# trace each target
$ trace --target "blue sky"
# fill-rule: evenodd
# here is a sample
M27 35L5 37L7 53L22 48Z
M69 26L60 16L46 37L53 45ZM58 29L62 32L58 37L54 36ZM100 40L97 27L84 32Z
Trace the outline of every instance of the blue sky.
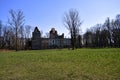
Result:
M42 30L44 34L50 31L50 29L54 27L58 32L60 34L65 33L65 36L68 36L68 30L64 27L63 22L63 17L64 13L69 11L69 9L74 8L72 9L77 9L79 13L80 17L83 22L83 24L81 26L82 32L85 32L86 29L91 27L98 23L104 23L105 19L108 17L110 17L110 19L114 19L117 14L120 14L120 0L0 0L0 20L2 20L3 24L6 24L7 22L8 17L10 16L9 14L9 10L11 9L16 10L21 9L23 12L25 16L25 24L33 26L32 30L35 26L38 26L40 30Z

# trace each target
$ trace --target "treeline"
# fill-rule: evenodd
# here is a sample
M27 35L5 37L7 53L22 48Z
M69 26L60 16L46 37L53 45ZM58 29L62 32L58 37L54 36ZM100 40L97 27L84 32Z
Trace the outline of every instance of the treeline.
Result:
M82 23L82 22L79 16L79 12L76 10L72 9L66 14L65 14L64 18L64 22L65 26L68 30L70 34L71 38L71 45L73 50L78 47L77 46L78 43L76 42L84 43L80 45L87 48L98 48L113 47L120 47L120 15L117 15L115 19L110 20L109 17L105 21L103 24L98 24L93 27L92 27L85 32L85 34L81 35L80 36L79 30L80 32L80 27ZM83 37L78 40L77 38L78 36Z
M115 19L111 20L110 20L108 16L107 20L103 23L105 24L98 24L93 27L92 26L89 30L88 28L86 32L83 36L83 41L84 47L98 48L113 47L120 47L120 15L117 15Z
M2 21L0 21L0 49L13 49L17 51L18 50L29 49L31 44L30 40L31 26L29 25L25 25L25 19L22 11L21 10L13 11L15 10L11 10L9 11L10 17L8 19L7 23L5 24L2 23Z
M120 15L117 15L116 18L111 20L108 17L106 20L104 23L105 24L98 24L93 27L92 27L85 32L85 34L81 35L80 34L80 27L82 23L81 18L80 20L78 11L74 10L70 10L67 15L65 13L64 20L65 27L69 30L71 38L71 45L73 49L76 48L86 47L87 48L97 48L114 47L120 47ZM20 10L17 11L11 10L8 12L10 13L10 17L8 18L8 22L6 24L2 24L2 21L0 21L0 49L15 49L16 51L19 50L27 49L31 49L31 39L30 35L31 31L31 26L29 25L25 25L25 16L24 16L22 11ZM48 39L49 35L48 32L46 35Z

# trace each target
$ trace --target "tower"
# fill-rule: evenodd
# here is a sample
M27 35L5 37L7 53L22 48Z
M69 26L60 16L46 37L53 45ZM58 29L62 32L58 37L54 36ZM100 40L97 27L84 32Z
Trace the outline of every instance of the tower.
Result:
M35 26L34 32L32 34L33 38L32 36L32 39L37 39L41 37L41 34L38 28L36 27Z
M32 34L32 49L41 49L41 34L38 28L36 27L35 26L34 32Z

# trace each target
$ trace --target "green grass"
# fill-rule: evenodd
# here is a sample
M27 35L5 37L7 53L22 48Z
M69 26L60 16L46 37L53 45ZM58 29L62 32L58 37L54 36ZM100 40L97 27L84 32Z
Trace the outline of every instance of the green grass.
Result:
M73 50L75 51L65 49L57 50L39 50L23 51L13 52L15 51L9 52L0 52L0 80L120 80L120 49L118 48L112 48L108 49L81 49Z

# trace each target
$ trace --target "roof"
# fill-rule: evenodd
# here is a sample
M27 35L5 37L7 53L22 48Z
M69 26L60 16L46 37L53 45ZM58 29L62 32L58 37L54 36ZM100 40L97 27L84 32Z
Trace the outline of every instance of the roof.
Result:
M34 32L40 32L38 28L39 27L35 27Z

